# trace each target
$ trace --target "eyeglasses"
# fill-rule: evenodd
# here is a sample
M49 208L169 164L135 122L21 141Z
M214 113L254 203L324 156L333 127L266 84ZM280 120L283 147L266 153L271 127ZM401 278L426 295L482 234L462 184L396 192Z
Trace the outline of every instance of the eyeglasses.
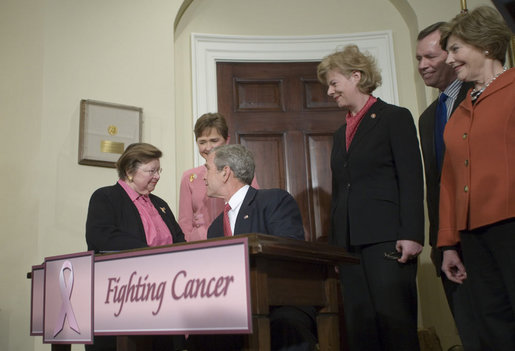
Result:
M154 176L157 174L161 174L163 170L162 168L158 168L160 169L155 169L145 170L141 169L141 171L146 172L148 175L153 177Z

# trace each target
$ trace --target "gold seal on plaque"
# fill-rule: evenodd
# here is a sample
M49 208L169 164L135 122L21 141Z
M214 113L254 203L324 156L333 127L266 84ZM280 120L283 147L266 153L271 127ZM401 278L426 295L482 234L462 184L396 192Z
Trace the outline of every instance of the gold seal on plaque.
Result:
M118 132L118 131L117 127L113 125L109 125L107 128L108 133L112 136L115 136Z

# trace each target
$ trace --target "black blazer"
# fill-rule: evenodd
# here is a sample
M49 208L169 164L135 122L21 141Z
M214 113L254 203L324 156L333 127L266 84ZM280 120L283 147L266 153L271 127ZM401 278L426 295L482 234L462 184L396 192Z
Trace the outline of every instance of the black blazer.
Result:
M257 189L250 187L239 210L234 229L234 235L253 233L259 233L305 240L301 214L296 201L287 191L280 189ZM313 340L313 329L316 334L316 309L311 306L293 306L287 307L272 307L270 315L277 314L270 318L282 321L271 328L271 333L280 334L276 337L288 342ZM208 229L207 238L223 237L223 211L213 222ZM288 350L304 349L304 347L295 348L289 344ZM299 332L299 335L292 335Z
M426 197L428 210L429 224L429 242L432 247L436 248L438 230L439 228L439 212L440 180L441 174L437 167L434 138L435 118L438 98L421 114L419 121L419 133L424 161L424 165L426 186ZM453 113L457 107L464 99L468 91L472 86L472 84L463 82L457 97L452 108ZM433 251L432 254L433 262L437 267L437 271L440 272L441 262L441 254Z
M117 183L114 185L101 188L95 191L90 199L86 225L86 238L88 249L96 252L103 251L113 251L138 248L147 247L146 237L140 215L136 207L124 189ZM149 197L151 201L156 208L171 232L174 243L185 241L183 233L167 203L157 196L150 194Z
M367 112L360 123L348 151L346 149L346 123L335 132L331 157L332 183L331 230L330 243L340 246L349 247L404 239L424 243L423 178L419 145L415 126L411 114L407 109L388 104L378 99Z
M304 233L301 215L297 204L294 198L287 191L280 189L257 189L250 187L245 197L238 214L235 225L234 231L234 235L250 233L260 233L293 238L297 239L304 240ZM211 238L223 236L223 212L213 222L209 227L207 237Z

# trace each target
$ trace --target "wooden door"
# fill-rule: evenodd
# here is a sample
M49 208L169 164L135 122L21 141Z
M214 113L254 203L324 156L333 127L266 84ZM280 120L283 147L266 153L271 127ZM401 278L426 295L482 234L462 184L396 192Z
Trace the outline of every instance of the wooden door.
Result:
M297 63L217 63L218 111L224 115L228 121L231 143L240 143L246 146L254 153L256 164L256 176L261 188L281 188L290 192L298 203L302 214L306 240L311 241L326 239L330 226L331 181L330 158L333 134L344 121L344 114L326 94L326 87L320 84L316 77L317 62L301 62Z

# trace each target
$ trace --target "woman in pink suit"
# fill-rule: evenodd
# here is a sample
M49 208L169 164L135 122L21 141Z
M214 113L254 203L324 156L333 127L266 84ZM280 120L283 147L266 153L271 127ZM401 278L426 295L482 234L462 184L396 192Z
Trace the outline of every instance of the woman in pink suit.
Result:
M224 205L223 199L207 197L206 186L204 181L204 177L206 170L205 165L201 166L185 171L181 179L179 209L179 224L184 233L186 241L190 242L192 241L205 240L207 237L207 230L214 219L223 211ZM211 150L216 147L225 144L229 143L228 128L225 118L220 113L206 113L199 118L196 123L194 129L195 136L200 155L205 159ZM255 188L259 188L255 177L251 185Z

